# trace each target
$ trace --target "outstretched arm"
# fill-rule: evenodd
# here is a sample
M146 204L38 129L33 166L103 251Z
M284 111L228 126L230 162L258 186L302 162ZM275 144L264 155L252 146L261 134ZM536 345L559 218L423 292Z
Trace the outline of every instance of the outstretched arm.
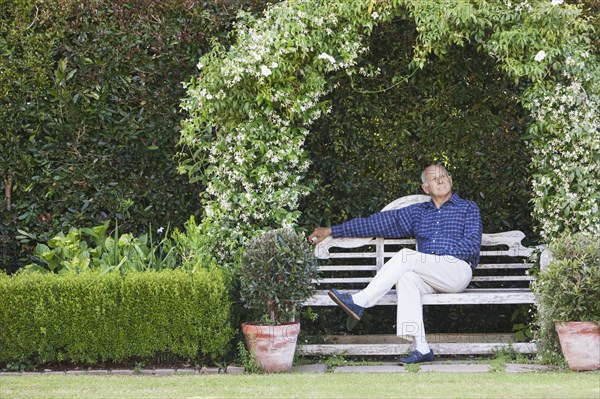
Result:
M392 238L403 237L411 234L413 225L409 206L401 209L379 212L367 218L356 218L330 228L319 227L308 236L309 241L315 244L319 243L328 236L331 235L335 238L342 237L383 237Z

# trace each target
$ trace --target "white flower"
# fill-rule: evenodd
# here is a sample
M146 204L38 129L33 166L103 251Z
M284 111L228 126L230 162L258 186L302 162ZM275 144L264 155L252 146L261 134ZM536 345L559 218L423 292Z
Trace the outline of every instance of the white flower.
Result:
M546 54L544 50L540 50L536 55L534 59L538 62L542 61L546 56Z
M271 68L275 69L276 68L278 67L278 63L276 62L272 62L271 64Z
M266 65L262 65L260 69L263 76L267 77L272 74L271 68L270 70Z
M379 18L379 14L377 12L373 12L371 15L371 17L375 20Z
M330 63L335 64L335 62L336 62L334 58L326 53L321 53L318 58L321 59L325 59L329 61Z
M553 6L560 5L564 3L564 0L552 0L552 3L551 3Z
M157 229L157 234L162 234L164 231L164 227L161 227Z

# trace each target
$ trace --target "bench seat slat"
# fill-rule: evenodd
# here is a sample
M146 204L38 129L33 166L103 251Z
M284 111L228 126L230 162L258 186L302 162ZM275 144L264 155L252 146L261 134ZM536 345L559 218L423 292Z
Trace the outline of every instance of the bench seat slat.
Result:
M373 277L356 277L338 278L326 277L313 281L313 284L344 284L363 283L367 283L367 284L373 280ZM527 276L474 276L471 281L478 282L490 282L523 281L533 281L535 277Z
M533 281L535 277L529 276L474 276L471 281Z
M480 270L501 269L528 269L532 267L534 265L531 263L501 263L495 264L485 263L481 263L477 266L476 270Z
M503 250L496 250L490 251L480 250L480 256L497 257L509 257L522 256L524 257L528 255L515 255L514 251L507 250L501 251ZM384 252L383 255L386 258L391 258L399 252L397 251L392 251L390 252ZM332 258L339 257L340 253L332 253L330 257ZM366 252L374 255L375 255L375 252Z
M492 257L495 256L499 257L503 256L514 257L521 257L525 258L529 256L530 252L519 251L518 249L514 250L512 249L508 249L510 250L481 250L480 253L481 256L488 256Z
M367 252L335 252L329 253L327 258L322 257L322 259L335 259L358 258L375 258L379 255L374 251L369 251ZM480 252L480 256L495 257L521 257L525 258L529 255L526 253L520 254L512 250L494 250L490 251L482 250ZM389 251L382 253L384 257L389 259L398 253L398 251Z
M327 272L348 271L376 271L377 267L374 265L333 265L331 266L319 266L318 270L321 272Z
M441 305L464 304L526 304L535 302L535 298L532 292L528 289L468 289L460 293L443 293L427 294L422 296L422 301L423 305ZM325 291L321 291L303 304L303 306L335 306L335 304L329 297ZM378 305L397 305L397 298L395 290L390 290L378 303ZM357 292L357 290L338 290L341 292Z
M377 253L373 252L355 252L351 253L345 252L342 252L338 253L331 253L328 258L335 259L350 259L375 258L377 257Z
M318 280L311 282L314 284L344 284L365 283L367 284L374 278L370 277L350 277L346 278L319 278Z
M412 239L385 239L385 245L416 245L416 240L411 238Z

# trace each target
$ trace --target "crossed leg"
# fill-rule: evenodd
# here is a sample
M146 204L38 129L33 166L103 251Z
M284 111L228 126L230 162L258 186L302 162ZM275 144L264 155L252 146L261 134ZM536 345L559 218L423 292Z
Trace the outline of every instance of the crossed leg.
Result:
M412 339L417 347L423 347L422 342L428 348L426 341L421 298L423 294L438 292L450 293L463 291L470 282L472 275L472 270L468 263L453 257L420 253L409 249L403 249L386 263L376 275L366 288L351 296L355 303L366 308L375 306L380 299L396 284L398 300L397 311L397 335Z

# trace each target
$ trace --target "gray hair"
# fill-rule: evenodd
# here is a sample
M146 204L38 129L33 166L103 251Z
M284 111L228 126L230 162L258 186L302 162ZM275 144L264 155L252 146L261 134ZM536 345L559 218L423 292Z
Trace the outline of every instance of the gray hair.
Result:
M446 168L441 164L437 163L439 164L432 164L428 166L424 169L423 170L421 174L421 179L423 184L427 184L427 182L425 178L425 172L429 169L435 167L437 167L443 169L448 175L448 172Z

